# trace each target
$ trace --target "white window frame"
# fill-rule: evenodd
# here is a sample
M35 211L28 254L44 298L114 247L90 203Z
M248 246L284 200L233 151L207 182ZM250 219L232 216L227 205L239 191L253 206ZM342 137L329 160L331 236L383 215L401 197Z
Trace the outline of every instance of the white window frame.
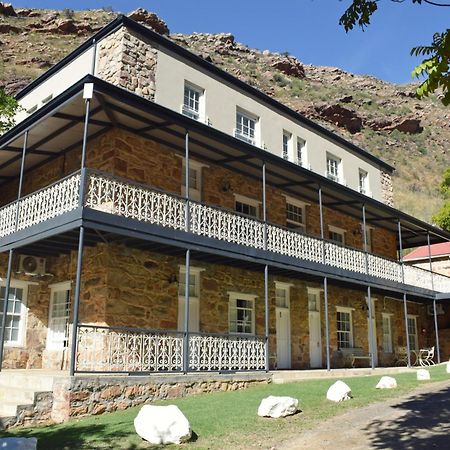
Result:
M338 183L343 183L342 168L342 159L332 154L327 152L326 155L326 177ZM336 170L331 171L329 170L333 167L331 163L335 163L336 165Z
M320 312L321 308L321 293L324 291L323 288L319 288L311 287L307 286L307 292L308 308L308 312ZM315 310L310 309L309 297L310 295L315 296L316 308Z
M284 195L286 199L286 221L288 228L292 228L300 230L303 232L306 232L306 208L309 204L307 203L292 197ZM298 208L302 210L302 217L303 221L301 222L289 218L288 213L288 204Z
M255 306L257 295L249 294L242 293L233 291L229 291L228 294L229 298L228 319L229 335L255 335ZM250 333L235 331L231 331L231 313L233 308L237 310L236 301L239 300L243 300L252 302L251 319L251 331Z
M293 155L292 146L293 137L291 133L285 130L283 130L282 139L282 155L281 155L284 160L291 161L293 160L292 153Z
M391 319L393 315L394 314L388 313L382 313L382 342L383 352L386 353L392 353L393 351L392 321ZM389 321L388 322L388 333L385 333L386 329L385 328L385 320Z
M307 148L307 144L306 140L298 136L297 135L296 142L296 151L295 158L296 164L304 168L308 168Z
M205 114L205 90L202 88L190 82L185 80L183 91L183 101L181 109L182 114L195 120L204 122ZM186 102L186 90L188 90L198 94L198 110L191 107Z
M236 118L235 123L234 136L239 139L252 145L258 145L259 139L259 117L238 107L236 109ZM253 123L253 127L243 125L241 118L246 120L250 123ZM253 132L248 132L244 133L245 128Z
M336 306L336 324L337 340L338 348L353 348L354 346L353 323L353 314L354 308L338 306ZM339 321L338 320L338 313L342 313L349 314L350 318L350 330L348 331L339 330L338 325ZM348 333L349 335L349 347L340 347L339 344L339 333Z
M57 292L65 292L69 291L69 305L68 314L66 318L67 322L66 327L67 332L70 322L70 316L71 296L72 292L71 281L67 281L63 282L57 283L49 285L50 291L49 312L48 317L48 324L46 346L47 350L61 350L69 346L64 346L64 342L56 342L52 339L53 337L53 332L51 328L52 321L54 318L52 316L54 301L54 294ZM67 334L67 342L69 338L69 334Z
M417 317L419 316L415 315L412 315L408 314L407 316L407 320L408 326L407 333L409 337L414 336L414 349L412 345L411 339L409 339L410 346L410 350L418 351L419 350L418 339ZM412 320L414 324L415 330L415 334L410 334L409 331L409 320Z
M285 282L277 281L275 281L275 304L277 308L283 308L290 309L290 288L294 286L294 284ZM277 300L278 298L277 291L284 291L285 293L286 306L281 306L279 305Z
M200 201L202 200L203 176L203 168L210 167L207 165L194 160L189 159L189 167L190 171L195 171L197 180L197 187L195 188L190 185L189 190L189 196L191 200ZM181 187L181 195L184 196L186 195L185 179L185 172L186 168L185 161L185 157L181 157L182 159L182 164Z
M329 234L328 235L328 239L333 242L340 245L345 245L345 240L346 230L342 228L337 227L332 225L328 225ZM330 236L330 232L331 233L342 236L342 242L338 241L334 239Z
M190 276L194 276L194 287L195 295L189 294L189 306L190 318L189 331L194 332L199 332L199 323L200 313L199 309L200 303L200 279L201 273L206 270L200 267L190 266L189 271ZM184 323L185 315L185 292L181 292L180 288L183 284L185 287L186 265L180 265L179 268L178 303L178 331L184 331L185 321ZM182 279L184 283L180 283Z
M23 294L21 310L19 325L18 339L14 341L6 340L6 336L4 343L5 347L25 347L25 342L27 325L28 311L27 303L28 297L28 290L30 285L35 285L38 283L32 282L26 282L21 280L11 279L10 288L19 289L23 289ZM6 280L0 278L0 287L6 288ZM2 320L1 316L0 320Z
M249 217L251 217L257 219L260 217L260 203L258 200L251 198L238 194L234 194L235 202L235 206L234 204L235 211L239 213L239 214L243 214ZM242 203L255 208L256 210L256 214L255 216L248 214L243 213L236 210L236 202Z
M358 189L360 193L367 196L371 196L369 178L369 174L366 170L359 168L358 173Z
M365 230L366 236L367 246L365 249L368 253L372 253L373 247L373 227L369 226L366 225L366 229ZM365 244L364 239L364 228L363 224L361 224L363 243L363 249Z

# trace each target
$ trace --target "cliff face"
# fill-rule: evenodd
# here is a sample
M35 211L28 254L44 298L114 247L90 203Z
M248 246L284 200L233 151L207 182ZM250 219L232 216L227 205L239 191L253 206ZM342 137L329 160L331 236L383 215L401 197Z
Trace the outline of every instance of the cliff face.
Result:
M317 121L396 167L394 178L395 203L398 208L428 221L441 204L437 189L442 173L450 164L450 152L446 150L450 137L450 108L444 108L435 97L420 101L414 97L414 85L397 85L384 82L368 76L353 75L336 68L304 65L294 56L253 49L236 42L232 34L215 34L195 33L191 35L170 34L167 25L155 15L142 10L131 13L131 17L144 23L236 76L292 108ZM116 16L114 12L106 10L78 11L66 10L60 11L20 9L0 3L0 86L12 95L72 50Z

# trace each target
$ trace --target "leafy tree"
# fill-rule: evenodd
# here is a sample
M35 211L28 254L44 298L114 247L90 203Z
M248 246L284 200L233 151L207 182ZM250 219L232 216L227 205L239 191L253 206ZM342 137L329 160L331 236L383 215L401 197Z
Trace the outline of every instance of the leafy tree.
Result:
M433 216L433 221L438 225L444 229L450 231L450 168L447 168L443 175L443 180L440 185L440 193L444 200L444 204L443 205L436 215Z
M416 47L411 50L411 55L418 56L424 56L425 58L412 72L412 76L419 79L423 79L416 91L418 97L421 98L425 97L432 93L441 91L440 98L445 106L450 105L450 28L443 32L434 34L431 44L427 46L420 46ZM340 18L339 24L343 26L346 32L351 31L356 25L364 30L370 23L371 16L378 10L380 0L353 0L351 4ZM424 3L438 7L450 7L450 3L438 0L434 1L430 0L409 0L414 4L424 4ZM406 0L390 0L397 3L402 3Z
M16 100L12 97L5 94L4 90L0 88L0 135L6 131L14 125L14 116L18 108L18 104Z

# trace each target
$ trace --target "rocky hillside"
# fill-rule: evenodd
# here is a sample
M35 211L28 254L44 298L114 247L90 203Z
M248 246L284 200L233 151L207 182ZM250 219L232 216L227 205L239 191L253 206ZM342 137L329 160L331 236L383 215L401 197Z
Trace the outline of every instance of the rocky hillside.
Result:
M450 138L450 108L444 108L435 97L420 102L415 98L413 85L397 85L384 82L372 77L355 75L336 68L304 65L294 56L253 49L236 42L232 34L216 34L195 33L191 35L171 34L163 21L143 10L132 12L132 17L143 22L177 42L294 109L319 122L388 162L397 168L394 180L396 206L428 221L441 204L437 189L443 170L450 165L450 151L446 151ZM78 11L67 10L59 11L21 9L0 3L0 84L10 93L14 93L52 65L115 17L116 13L106 10Z

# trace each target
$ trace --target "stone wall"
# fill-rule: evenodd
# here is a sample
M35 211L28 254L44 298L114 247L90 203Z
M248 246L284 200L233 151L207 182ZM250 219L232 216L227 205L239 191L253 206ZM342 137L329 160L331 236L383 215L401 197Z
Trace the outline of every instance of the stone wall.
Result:
M383 202L389 206L393 207L394 205L394 195L392 179L392 175L389 173L385 172L381 172L380 177L381 175L381 182L382 196Z

